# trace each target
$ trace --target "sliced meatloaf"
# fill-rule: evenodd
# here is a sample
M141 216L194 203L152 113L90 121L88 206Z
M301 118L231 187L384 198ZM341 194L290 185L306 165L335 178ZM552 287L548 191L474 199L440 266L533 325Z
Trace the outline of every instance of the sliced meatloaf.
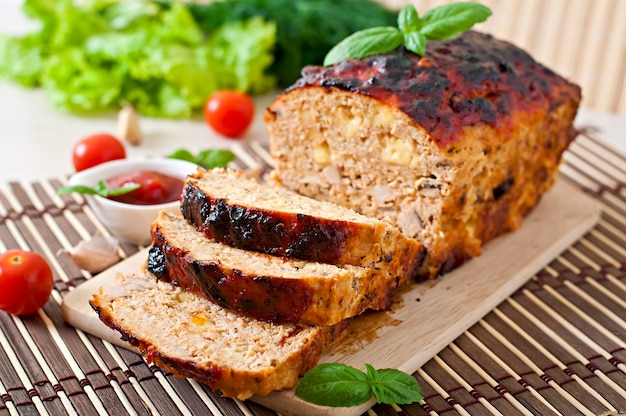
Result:
M302 78L278 97L268 108L265 115L270 137L270 152L277 165L272 175L275 182L301 194L342 205L368 216L390 218L405 234L422 242L427 247L427 256L418 272L419 278L431 278L450 270L479 253L483 244L501 233L518 228L524 216L533 208L555 180L562 153L575 137L573 122L581 97L578 87L532 59L528 54L511 44L473 30L452 39L428 43L425 56L421 57L401 48L391 52L358 60L349 59L329 67L311 66L304 69Z
M293 388L301 375L316 365L323 350L340 339L349 325L347 321L335 326L301 326L289 324L279 325L246 317L223 308L192 292L186 291L164 282L159 282L146 271L131 275L119 275L116 286L103 287L89 302L105 324L121 333L122 338L138 348L147 359L181 377L191 377L228 396L244 400L253 395L266 395L272 391Z
M181 212L188 221L209 237L234 247L297 259L340 265L352 265L384 269L405 282L423 259L424 249L422 244L406 236L396 227L385 221L366 217L341 206L304 197L284 188L259 183L239 171L220 169L205 171L199 168L198 172L187 177L181 203Z
M385 270L346 265L340 266L291 259L238 249L218 242L197 231L181 217L162 211L152 226L153 244L149 252L148 270L162 280L203 295L221 306L255 318L278 323L296 323L320 325L331 325L360 314L368 309L381 310L389 308L398 285L398 279Z

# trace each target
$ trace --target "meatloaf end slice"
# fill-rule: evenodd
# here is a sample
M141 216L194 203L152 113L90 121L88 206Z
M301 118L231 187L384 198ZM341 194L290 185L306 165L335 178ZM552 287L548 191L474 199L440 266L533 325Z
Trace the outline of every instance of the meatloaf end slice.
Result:
M433 278L454 268L480 253L481 246L496 236L519 227L523 219L555 181L562 154L576 135L573 123L581 97L580 88L541 65L519 48L485 34L469 31L453 39L428 43L426 55L421 57L403 49L358 60L350 59L329 67L310 66L304 69L302 78L275 99L266 111L271 153L276 165L271 178L277 183L301 194L345 206L367 216L390 218L405 234L422 242L427 247L427 257L417 274L420 279Z
M361 215L348 208L302 196L284 188L260 183L235 170L217 169L206 171L200 169L187 178L181 202L181 212L188 221L209 237L238 248L309 261L341 265L352 265L385 269L404 283L408 280L424 258L425 250L421 243L404 235L398 228L386 221Z
M346 265L341 266L291 259L243 250L228 246L209 238L197 231L180 216L162 211L152 225L153 245L149 251L148 270L162 280L200 294L223 307L254 318L279 323L295 323L321 325L331 325L360 314L368 309L383 310L390 307L398 285L398 279L385 270Z
M90 303L102 322L121 333L122 338L138 348L148 360L180 377L191 377L228 396L244 400L254 395L266 395L273 391L293 388L297 383L299 377L316 365L323 351L338 341L345 333L350 323L346 321L334 326L301 326L290 324L279 325L246 317L223 308L196 294L157 280L147 272L117 276L117 284L100 288L99 293L93 296Z

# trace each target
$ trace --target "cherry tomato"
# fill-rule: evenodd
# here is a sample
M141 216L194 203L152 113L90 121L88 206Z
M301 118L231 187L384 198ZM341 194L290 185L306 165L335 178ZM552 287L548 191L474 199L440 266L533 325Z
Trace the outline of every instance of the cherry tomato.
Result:
M108 134L95 134L85 137L76 143L73 150L72 156L74 168L78 172L111 160L122 159L126 158L126 152L123 144L116 138Z
M248 128L253 120L255 108L254 103L250 96L244 93L233 91L225 90L216 92L210 96L204 108L204 118L208 125L212 127L217 132L229 138L235 138L242 135Z
M0 309L18 315L32 314L41 308L50 298L53 287L53 277L51 268L45 259L40 255L34 252L19 250L10 250L0 255Z

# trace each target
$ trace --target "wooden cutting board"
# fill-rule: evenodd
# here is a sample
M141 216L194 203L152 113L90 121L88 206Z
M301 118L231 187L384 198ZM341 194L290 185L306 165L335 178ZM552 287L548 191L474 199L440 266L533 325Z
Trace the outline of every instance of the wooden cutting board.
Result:
M481 255L454 271L436 280L412 285L399 295L391 311L365 314L355 320L348 336L336 348L322 356L322 362L342 362L360 369L367 363L377 368L397 368L408 373L413 373L451 342L504 300L538 271L583 235L599 218L600 210L594 200L560 179L517 231L500 237L485 246ZM65 296L62 307L63 315L66 321L77 328L123 347L130 347L119 339L119 334L103 325L88 304L88 299L103 285L111 285L116 272L133 272L147 259L145 249L86 282ZM330 408L313 405L297 398L292 391L273 393L265 397L253 397L252 400L286 415L312 416L323 415L343 416L360 415L373 405L373 400L359 407L345 408Z

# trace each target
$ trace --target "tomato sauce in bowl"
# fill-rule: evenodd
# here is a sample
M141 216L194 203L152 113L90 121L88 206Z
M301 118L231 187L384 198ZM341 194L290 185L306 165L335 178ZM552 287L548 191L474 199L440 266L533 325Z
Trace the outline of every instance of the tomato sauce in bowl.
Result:
M124 194L115 196L109 196L106 198L119 202L137 205L150 205L161 204L176 201L180 198L184 183L181 179L158 172L140 170L116 176L107 180L107 187L110 189L118 188L132 184L138 184L139 188Z
M141 160L133 159L123 159L107 162L74 174L69 179L69 185L83 185L94 188L98 186L100 181L105 181L108 189L114 189L130 182L140 184L137 189L125 195L119 195L112 199L98 195L84 195L88 205L98 219L112 235L121 240L140 245L151 244L151 226L159 211L180 212L180 197L186 176L197 171L198 167L195 163L182 160L166 158L150 158Z

